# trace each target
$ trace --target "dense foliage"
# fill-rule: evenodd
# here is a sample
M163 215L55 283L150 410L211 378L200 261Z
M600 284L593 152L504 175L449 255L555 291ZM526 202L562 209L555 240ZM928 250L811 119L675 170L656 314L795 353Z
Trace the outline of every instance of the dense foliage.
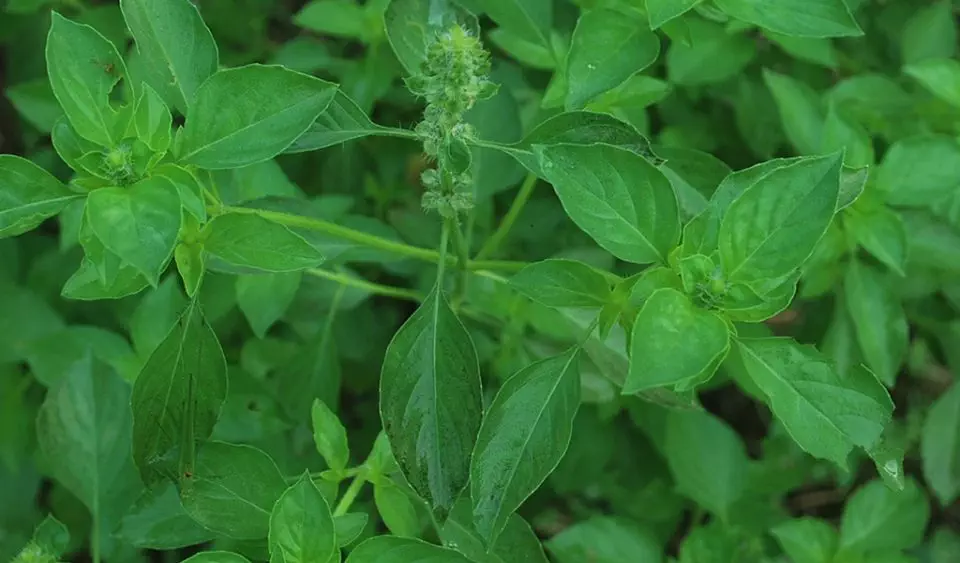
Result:
M155 0L0 0L0 144L0 559L18 561L357 563L955 563L960 560L960 99L957 2L947 0Z

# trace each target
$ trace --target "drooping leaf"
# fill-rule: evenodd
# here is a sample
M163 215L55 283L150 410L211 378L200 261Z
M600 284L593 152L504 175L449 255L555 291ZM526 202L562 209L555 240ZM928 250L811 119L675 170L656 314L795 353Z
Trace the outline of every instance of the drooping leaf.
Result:
M749 376L764 394L774 414L800 446L813 456L833 461L842 467L846 467L848 456L856 446L870 451L879 441L883 430L892 418L893 404L886 390L873 374L866 370L858 367L843 374L837 372L826 357L811 347L801 345L788 338L737 339L737 349Z
M921 456L924 478L928 482L942 505L949 506L960 493L960 384L955 383L936 400L927 412L921 435Z
M382 423L395 458L411 486L442 517L451 509L456 498L468 481L470 456L480 427L482 406L481 388L477 355L471 337L447 302L440 287L436 285L423 303L395 334L387 349L382 368L380 386L380 412Z
M560 461L569 443L574 419L580 402L579 349L573 348L563 354L537 362L521 370L505 382L485 414L470 464L470 494L473 505L473 523L487 545L493 545L513 512L539 487Z
M216 335L204 318L198 302L193 301L187 307L176 324L150 356L136 380L131 399L134 414L133 425L133 458L145 483L151 484L166 476L170 477L171 452L180 451L176 467L177 476L197 472L194 463L198 443L209 437L218 418L227 392L227 380L225 360Z
M195 5L187 0L122 0L120 4L125 21L136 42L136 46L145 66L150 67L151 72L146 75L150 80L150 84L167 104L186 114L200 85L210 76L217 71L219 59L217 45L210 31L204 23Z
M287 487L274 461L265 452L250 446L215 442L206 442L198 449L194 471L188 475L184 475L179 484L181 504L191 518L212 532L239 540L260 540L267 537L272 509Z
M329 506L320 491L311 479L309 473L305 473L301 478L281 495L273 508L270 519L269 543L272 560L287 563L327 562L334 554L337 548L334 523Z
M287 153L297 153L317 150L368 136L385 136L405 138L415 138L415 134L407 130L381 126L373 123L357 104L339 89L332 101L311 126L287 148L282 152Z
M275 65L250 65L242 67L217 71L197 89L179 140L179 161L208 169L230 169L265 161L282 152L304 133L333 100L336 93L336 86L328 82Z
M638 263L665 262L668 253L678 241L680 232L678 204L669 182L660 171L642 157L632 152L615 146L598 144L582 146L563 144L538 147L537 152L541 168L557 193L566 212L577 225L601 246L622 260Z
M16 236L35 228L47 218L55 216L81 196L70 191L52 175L32 162L17 156L4 154L0 156L0 238Z
M907 318L898 296L875 268L854 259L849 265L844 280L844 288L845 301L855 329L855 333L866 363L879 379L889 386L893 386L907 350L909 338Z

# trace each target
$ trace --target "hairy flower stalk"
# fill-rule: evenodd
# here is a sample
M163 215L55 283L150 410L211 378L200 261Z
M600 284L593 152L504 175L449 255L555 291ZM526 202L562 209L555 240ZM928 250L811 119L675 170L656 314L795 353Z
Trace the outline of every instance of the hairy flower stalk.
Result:
M479 100L492 96L498 88L486 78L490 69L489 56L476 37L458 24L438 34L428 48L419 74L406 80L408 88L416 95L424 98L427 104L423 119L415 129L422 141L425 154L436 163L436 167L423 172L422 181L426 191L423 197L423 208L435 209L446 219L453 219L473 207L472 180L470 169L471 157L467 141L473 136L472 126L464 122L464 114Z

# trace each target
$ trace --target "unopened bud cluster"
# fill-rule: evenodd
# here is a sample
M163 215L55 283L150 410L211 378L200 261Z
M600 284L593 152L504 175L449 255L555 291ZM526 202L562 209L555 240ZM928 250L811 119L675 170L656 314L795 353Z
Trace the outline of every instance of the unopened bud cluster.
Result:
M419 74L406 80L407 85L413 93L426 99L427 104L423 119L415 129L423 144L425 154L436 163L436 169L427 170L421 179L427 191L424 195L423 206L428 209L436 209L445 217L452 217L473 207L470 170L470 152L467 142L473 135L473 130L464 120L464 114L480 99L488 98L496 92L496 86L487 79L490 68L489 56L477 38L458 24L439 34L429 46Z

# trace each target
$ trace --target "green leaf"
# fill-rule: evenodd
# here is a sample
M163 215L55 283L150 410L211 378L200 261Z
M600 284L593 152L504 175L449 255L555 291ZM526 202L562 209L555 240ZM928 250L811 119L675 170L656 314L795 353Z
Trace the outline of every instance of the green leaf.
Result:
M133 120L137 135L150 149L157 153L165 153L170 146L172 137L171 129L172 125L172 118L169 110L160 96L155 90L144 83L141 95L137 104Z
M93 191L88 197L85 212L87 221L101 243L123 261L131 264L147 278L151 285L156 285L160 275L172 256L181 224L181 211L180 198L173 184L164 178L152 177L125 188L105 188Z
M823 66L830 69L834 69L838 67L837 53L830 39L789 36L770 31L766 31L764 35L776 44L788 54L795 58Z
M203 222L207 220L206 206L203 193L204 187L198 177L185 168L171 164L161 164L151 170L151 176L160 176L172 182L178 191L183 208L198 221Z
M657 289L647 300L635 319L632 335L629 373L623 385L623 394L630 394L657 387L676 384L699 382L710 377L729 350L729 330L724 320L715 313L698 307L679 291L669 288Z
M499 27L487 33L487 39L495 46L525 66L545 70L555 70L557 66L554 53L549 47L538 42L533 42L503 27Z
M771 531L785 552L794 563L832 563L838 544L838 535L836 529L825 521L810 517L803 517L786 521L775 526Z
M42 133L49 133L57 121L65 116L53 92L49 80L45 78L16 84L5 89L4 94L10 101L13 106L22 117Z
M528 265L510 279L510 285L528 297L545 305L556 307L602 307L609 302L612 296L609 283L604 275L589 265L575 260L550 259Z
M124 63L113 44L90 26L74 22L54 12L46 46L46 56L47 70L53 91L71 124L80 136L103 147L113 147L121 137L126 124L120 122L120 116L110 104L110 94L114 87L126 73Z
M32 162L17 156L4 154L0 156L0 238L16 236L36 228L46 219L56 215L80 196L71 192L53 176Z
M957 108L960 108L960 62L952 59L929 59L906 66L903 71L913 78L929 91L937 97Z
M567 58L566 78L567 84L566 107L571 110L581 108L591 99L621 84L631 76L655 62L660 50L660 41L656 34L627 14L611 9L595 9L582 14L578 20Z
M281 319L293 301L300 286L301 280L301 272L281 272L277 273L238 276L236 284L237 304L249 323L255 335L259 338L264 338L272 325Z
M48 387L54 387L65 374L69 373L69 367L88 354L107 363L125 380L132 381L140 370L139 362L126 339L115 333L93 326L72 325L39 337L30 330L25 330L24 323L16 322L17 334L27 342L25 357L33 376L42 384ZM8 298L29 300L24 294L16 291L11 295L7 287ZM13 318L18 318L13 313L23 313L8 306L5 310ZM36 310L30 312L32 319L37 320L43 314ZM20 306L29 305L21 301Z
M822 157L807 158L771 172L744 191L729 207L723 217L719 233L719 250L724 275L731 281L748 281L781 278L802 265L812 252L833 219L838 199L841 163L840 153Z
M150 84L169 105L186 115L201 84L217 71L219 62L217 45L194 4L187 0L121 0L120 5L126 23L136 42L136 46L145 66L150 68Z
M395 458L411 486L442 518L452 507L457 496L467 483L470 469L469 462L481 421L482 403L481 386L477 354L469 334L446 300L438 284L413 314L396 333L387 348L381 371L379 408L383 426Z
M338 89L332 101L311 126L286 149L283 153L296 153L312 151L370 136L383 136L415 139L417 134L407 130L381 126L373 123L370 119L354 101Z
M538 160L547 180L551 182L568 216L601 246L622 260L638 263L665 262L668 252L678 243L680 231L678 204L669 182L657 168L637 154L615 146L598 144L582 146L562 144L537 147Z
M540 541L527 522L516 513L509 518L505 527L495 543L488 550L473 524L471 503L468 497L462 495L440 531L440 538L444 545L455 546L458 551L477 563L548 563Z
M662 549L651 532L626 519L611 517L595 516L587 520L574 524L548 540L545 545L558 563L579 563L587 561L594 563L620 563L627 561L638 563L659 563L662 559Z
M211 255L231 265L245 267L266 272L289 272L315 267L323 262L324 258L316 248L286 227L252 214L230 213L216 217L205 226L202 235L204 242L204 250Z
M500 26L532 42L538 43L547 47L551 47L550 37L553 20L553 2L549 0L476 0L485 13Z
M907 319L898 295L894 293L879 271L854 259L849 265L844 281L845 301L853 323L858 342L863 353L866 364L877 376L883 382L891 388L894 384L909 345L909 329Z
M574 419L580 403L579 348L573 348L561 355L536 362L522 369L504 383L485 414L470 464L470 494L473 505L473 519L476 529L487 545L493 545L506 525L509 518L558 465L569 444Z
M275 505L270 516L269 543L272 561L287 563L299 563L328 562L337 550L335 527L329 505L309 476L309 472L305 472L298 481L284 492Z
M413 562L446 563L474 563L456 551L426 543L418 539L389 536L384 535L371 538L358 545L351 553L345 563L409 563Z
M173 550L209 541L214 537L213 533L202 527L187 515L182 506L175 486L171 483L166 483L157 487L145 490L127 511L120 524L117 534L122 541L139 548L159 550Z
M267 537L272 509L287 487L274 461L265 452L250 446L214 442L203 442L197 453L195 471L188 476L183 475L179 485L181 501L185 510L195 521L216 534L242 540L259 540Z
M242 67L218 71L198 88L179 139L179 158L182 162L209 169L224 169L235 168L268 160L282 152L304 133L332 101L336 93L336 86L328 82L278 66L254 64Z
M247 558L235 553L223 551L204 551L187 558L181 563L251 563Z
M650 28L655 30L673 19L678 17L692 9L699 4L702 0L646 0L646 7Z
M380 480L374 483L374 497L375 505L382 521L393 536L414 538L420 535L422 529L421 522L412 498L401 488L388 480Z
M747 488L748 459L744 445L739 436L729 426L706 412L670 411L667 417L665 440L666 459L678 491L693 500L699 505L725 520L732 516L731 508L744 494Z
M878 480L874 480L859 488L848 500L845 507L840 528L840 552L859 553L869 552L884 553L895 552L916 546L922 541L930 515L930 509L923 491L913 479L907 479L904 491L894 491Z
M197 301L192 301L166 337L153 352L135 381L131 401L134 414L133 427L133 458L145 483L152 484L165 476L169 477L168 456L175 447L179 449L179 462L178 475L198 471L193 465L197 443L209 437L218 417L227 392L227 378L225 360L216 335L204 318Z
M927 413L923 423L920 450L924 477L943 506L949 506L960 494L960 384L954 382L952 386L933 403Z
M857 24L843 0L716 0L717 6L732 17L782 34L805 37L842 37L863 35L863 31Z
M320 399L314 399L311 410L314 442L318 451L327 463L328 467L336 471L342 471L346 468L349 461L349 448L346 430L337 415Z
M366 31L366 25L363 7L351 0L313 0L301 9L292 19L297 26L319 33L348 38L363 38Z
M366 527L369 520L369 515L363 512L357 512L343 514L334 518L334 522L337 547L344 547L349 545L356 541L363 532Z
M891 419L893 404L886 390L873 374L864 369L857 367L844 374L838 374L827 358L810 346L803 346L788 338L757 338L753 339L739 339L737 349L749 376L764 394L774 414L795 441L806 451L816 457L833 461L842 467L847 467L847 459L854 447L870 450L878 443L884 429Z
M390 0L384 15L385 32L394 52L408 74L414 76L420 73L422 63L425 59L428 46L434 41L436 34L446 32L453 26L459 24L464 25L469 29L475 29L477 25L476 18L452 0Z
M101 542L110 537L114 527L141 487L130 461L130 416L129 405L130 387L108 366L88 355L72 366L57 386L49 391L37 416L37 435L39 452L43 457L47 471L86 506L92 516L94 541Z
M764 69L763 78L776 103L787 138L800 154L815 154L819 152L824 124L824 117L817 93L805 83L788 76Z
M873 143L867 130L858 123L849 118L834 104L830 104L823 125L819 141L820 147L819 153L826 154L840 150L845 150L844 161L846 165L853 167L868 167L874 165L875 157Z
M33 535L33 542L42 548L45 552L58 557L64 554L68 548L70 540L70 535L67 527L53 516L48 514L35 529Z
M195 244L190 245L180 244L175 248L175 260L178 272L183 280L187 295L192 298L195 296L201 284L205 270L205 263L203 251L203 246Z
M908 207L925 207L951 194L958 184L957 179L960 175L960 147L955 140L944 136L918 136L899 140L888 149L876 173L876 184L878 189L886 194L886 203Z
M687 45L680 42L672 42L667 52L666 59L667 75L671 83L689 86L719 83L737 75L745 68L756 55L756 47L752 40L744 34L729 32L716 23L697 18L685 18L693 38L691 44Z
M85 258L78 269L63 286L62 296L69 299L83 300L117 299L137 293L150 285L147 279L135 268L126 264L121 266L114 280L106 284L101 278L96 264Z
M958 32L951 0L941 0L927 6L918 7L904 26L900 39L901 43L901 59L904 65L909 65L928 59L951 59L957 54Z
M129 319L129 331L135 348L140 356L144 358L149 357L165 338L176 324L187 304L175 277L169 275L157 287L146 294L141 300Z

